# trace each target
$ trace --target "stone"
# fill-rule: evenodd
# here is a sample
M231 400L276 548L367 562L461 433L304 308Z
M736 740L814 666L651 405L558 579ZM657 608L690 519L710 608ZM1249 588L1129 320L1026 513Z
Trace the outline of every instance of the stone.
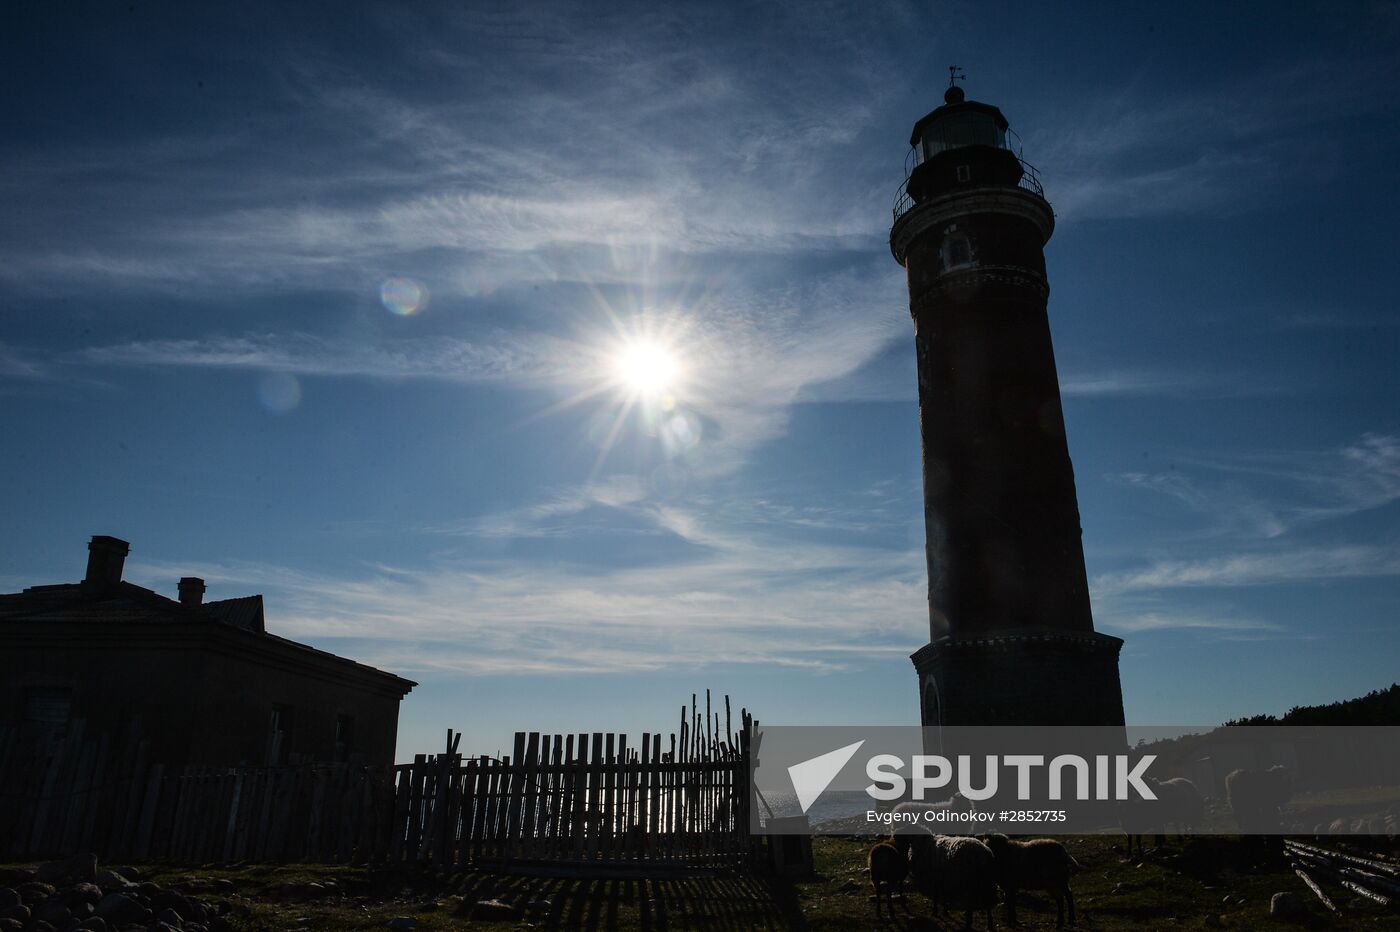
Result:
M81 881L65 890L63 897L67 902L86 902L95 904L100 901L104 894L102 890L95 884Z
M107 925L105 920L100 917L94 916L84 921L80 927L88 932L107 932Z
M498 899L476 901L471 914L473 918L491 920L513 919L517 917L518 911L510 904Z
M14 919L23 922L27 922L31 917L31 910L26 906L21 904L17 904L0 911L0 918L5 918Z
M88 852L75 855L67 861L67 876L81 882L89 882L95 877L98 860L95 854Z
M386 922L387 928L409 930L415 929L417 925L417 920L412 917L395 917Z
M53 895L55 888L47 883L35 880L23 883L16 889L25 903L29 905L42 901Z
M1208 914L1204 920L1204 925L1209 928L1218 928L1222 927L1222 921L1220 916L1215 914Z
M23 902L22 898L18 892L12 888L6 887L0 887L0 910L7 909L19 905Z
M24 924L18 920L10 918L0 918L0 932L23 932L24 928Z
M70 909L56 898L49 898L35 908L33 912L33 919L37 922L46 922L56 927L66 925L72 917Z
M122 926L132 923L142 922L149 911L128 894L118 892L106 895L97 905L96 914L111 924Z
M181 928L184 923L183 916L173 908L166 906L158 911L156 915L156 920L160 922L176 928Z
M112 869L128 880L134 882L140 882L141 874L137 868L129 866L117 866Z
M1306 913L1306 907L1303 900L1296 894L1289 892L1274 893L1270 901L1269 914L1274 919L1291 919L1300 917Z
M135 885L117 872L112 870L102 870L95 875L93 883L105 893L128 888Z

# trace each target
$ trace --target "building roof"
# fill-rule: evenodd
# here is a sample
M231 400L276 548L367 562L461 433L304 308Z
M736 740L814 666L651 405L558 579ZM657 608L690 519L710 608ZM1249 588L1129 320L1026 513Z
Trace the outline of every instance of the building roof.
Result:
M119 634L128 646L137 646L133 633L153 639L165 634L186 640L191 633L205 642L244 653L250 652L281 667L289 664L325 675L373 681L377 689L406 695L417 683L299 642L265 633L262 595L257 595L189 605L121 580L113 584L95 586L87 583L34 586L17 593L0 594L0 636L23 629L28 634L80 630L89 625L101 625L90 633Z

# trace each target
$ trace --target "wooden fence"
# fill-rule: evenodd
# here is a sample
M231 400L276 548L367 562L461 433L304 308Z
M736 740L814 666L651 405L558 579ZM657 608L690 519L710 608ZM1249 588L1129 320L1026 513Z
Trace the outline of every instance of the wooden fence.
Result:
M0 730L0 856L15 859L93 851L110 858L167 858L188 862L288 861L409 864L455 867L542 863L608 865L650 862L697 867L740 867L750 855L748 742L754 723L745 711L737 733L707 708L703 724L694 702L676 735L646 734L633 746L625 735L517 733L511 757L463 757L451 731L446 751L387 769L339 763L253 768L173 768L147 761L146 745L134 730L124 741L86 740L81 721L41 752L19 732Z

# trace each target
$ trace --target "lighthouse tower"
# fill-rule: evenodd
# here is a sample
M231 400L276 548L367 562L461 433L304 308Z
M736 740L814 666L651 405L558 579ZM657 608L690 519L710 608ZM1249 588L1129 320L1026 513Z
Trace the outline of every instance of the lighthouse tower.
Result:
M941 106L914 124L912 165L889 236L894 258L905 267L916 340L920 403L931 641L912 656L920 682L923 725L1122 725L1124 721L1118 664L1122 640L1093 631L1074 479L1066 438L1047 312L1048 287L1043 250L1053 231L1055 217L1034 174L1007 145L1008 122L997 107L965 99L962 89L953 84Z

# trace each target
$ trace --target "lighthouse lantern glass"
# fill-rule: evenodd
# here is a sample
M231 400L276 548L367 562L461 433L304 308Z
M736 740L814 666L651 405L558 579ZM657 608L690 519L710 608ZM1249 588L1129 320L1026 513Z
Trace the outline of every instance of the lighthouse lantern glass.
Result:
M990 113L974 111L966 111L945 116L930 123L923 131L922 145L917 148L917 161L921 162L943 151L974 145L991 146L1001 148L1006 148L1006 131Z

